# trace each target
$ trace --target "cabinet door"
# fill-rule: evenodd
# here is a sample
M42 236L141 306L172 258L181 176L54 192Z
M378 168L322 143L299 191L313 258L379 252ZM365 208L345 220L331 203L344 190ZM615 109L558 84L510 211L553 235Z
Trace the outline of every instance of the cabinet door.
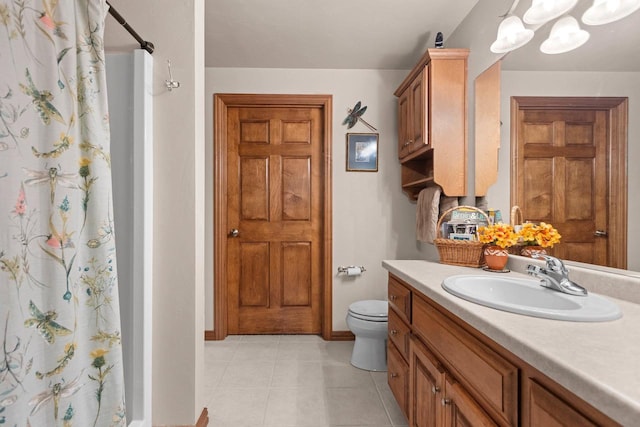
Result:
M408 402L408 379L409 377L408 366L392 342L388 340L387 347L387 374L389 386L398 404L402 410L405 416L407 416Z
M428 79L427 79L429 67L428 64L423 71L416 77L410 86L410 96L411 104L410 113L411 115L409 132L410 152L420 149L423 145L428 144L427 126L428 122L428 117L426 104L427 100Z
M441 426L444 420L443 406L441 404L441 400L444 396L444 372L435 358L414 336L410 341L410 362L409 369L410 373L409 396L409 421L411 427L430 427Z
M404 323L394 309L391 307L388 312L388 338L398 349L405 360L408 360L409 352L409 342L410 330L409 326Z
M401 159L410 153L411 146L410 135L412 131L410 122L411 120L411 108L412 104L411 95L411 85L398 97L398 157Z
M396 278L390 274L388 280L388 300L391 307L395 309L405 323L410 324L412 316L411 315L412 306L411 301L411 290L405 286Z
M523 422L523 425L529 427L595 427L596 425L575 409L537 383L532 380L527 382L528 386L525 390L526 401L525 405L528 406L528 411L522 411L529 414Z
M447 377L445 380L445 393L446 397L442 400L442 404L445 408L445 421L444 426L449 427L489 427L498 426L469 394L464 389L460 384Z

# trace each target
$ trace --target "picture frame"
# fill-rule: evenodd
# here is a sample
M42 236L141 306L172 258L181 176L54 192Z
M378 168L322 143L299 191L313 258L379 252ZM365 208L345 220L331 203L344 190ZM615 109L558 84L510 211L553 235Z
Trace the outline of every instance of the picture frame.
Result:
M346 138L346 170L360 172L378 172L378 147L379 133L347 133Z

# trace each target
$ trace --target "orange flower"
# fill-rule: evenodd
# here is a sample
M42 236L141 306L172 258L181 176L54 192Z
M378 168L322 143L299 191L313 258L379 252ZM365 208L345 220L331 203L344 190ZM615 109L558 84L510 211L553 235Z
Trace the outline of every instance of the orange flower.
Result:
M562 236L559 233L552 225L542 222L538 225L531 223L527 223L523 224L522 228L518 234L518 237L520 237L525 245L537 245L546 248L552 248L555 244L559 243Z
M514 231L513 227L509 224L498 223L487 226L483 226L478 229L479 239L482 243L500 246L502 248L510 247L516 244L518 239L518 235Z

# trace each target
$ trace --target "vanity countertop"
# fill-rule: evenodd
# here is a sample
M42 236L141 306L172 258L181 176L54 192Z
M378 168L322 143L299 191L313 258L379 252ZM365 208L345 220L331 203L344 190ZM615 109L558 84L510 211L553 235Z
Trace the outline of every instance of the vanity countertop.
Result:
M530 277L517 272L503 273L486 272L481 269L447 265L421 260L384 260L383 267L470 325L602 412L625 426L637 425L640 415L640 305L607 296L618 304L623 312L623 318L614 321L593 323L551 320L510 313L490 308L467 301L452 295L442 288L441 284L446 277L459 274L488 275L512 275L520 277Z

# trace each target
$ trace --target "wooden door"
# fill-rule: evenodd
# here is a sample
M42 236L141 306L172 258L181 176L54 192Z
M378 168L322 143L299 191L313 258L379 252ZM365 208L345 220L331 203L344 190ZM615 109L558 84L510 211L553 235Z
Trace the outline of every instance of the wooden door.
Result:
M321 255L322 223L322 153L323 123L320 109L301 107L249 107L230 107L227 122L227 184L228 230L237 230L229 233L227 244L228 304L228 333L235 334L280 333L319 333L321 324L321 285L322 259Z
M579 108L567 107L551 103L545 106L525 106L520 101L524 98L516 98L515 122L512 129L515 140L512 144L512 205L520 206L527 221L552 223L562 235L561 243L551 250L552 255L565 259L600 265L626 268L626 219L623 225L619 219L626 216L626 178L615 178L620 172L613 168L625 166L617 164L616 152L622 147L612 145L612 117L609 107L585 104Z
M324 339L332 339L332 307L331 136L332 97L328 95L284 95L216 94L214 98L214 145L215 149L214 198L214 330L205 332L205 339L223 339L230 333L321 333Z

